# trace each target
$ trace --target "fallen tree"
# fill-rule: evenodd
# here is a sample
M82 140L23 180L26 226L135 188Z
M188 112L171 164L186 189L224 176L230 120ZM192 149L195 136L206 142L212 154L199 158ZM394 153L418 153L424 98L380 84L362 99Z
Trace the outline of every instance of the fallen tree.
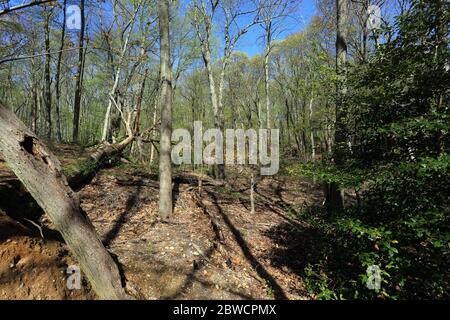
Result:
M118 143L112 144L103 144L99 146L99 148L89 155L88 158L72 165L64 169L69 185L73 189L78 189L91 180L102 166L115 157L119 157L124 150L134 139L134 135L129 134L125 139Z
M69 185L76 192L92 180L103 166L117 163L121 156L125 148L134 139L127 137L122 142L111 145L101 145L88 156L78 161L64 165L62 171L66 177ZM10 217L23 222L23 219L30 219L37 223L44 213L35 200L28 192L14 174L6 166L0 173L0 208L4 210ZM0 165L4 162L0 153Z
M76 193L70 188L66 178L62 172L61 166L59 161L29 129L17 118L13 112L0 105L0 152L8 165L48 216L62 236L90 282L94 290L101 299L119 299L130 298L123 289L118 268L98 237L93 226L80 207L79 199ZM107 154L106 150L97 153L96 157L101 157ZM120 147L125 147L126 143L122 142Z
M113 164L116 160L120 158L126 146L130 144L131 141L133 141L133 137L126 137L122 142L115 144L102 144L98 146L96 150L92 152L89 156L80 160L62 166L62 170L67 179L70 187L75 190L79 189L89 182L102 167L106 164ZM17 180L13 173L6 175L0 175L0 184L13 184ZM5 162L0 153L0 164Z
M111 144L103 143L94 151L90 154L88 158L66 168L64 168L64 172L67 178L69 184L72 189L78 189L93 178L100 168L108 161L114 161L114 157L119 157L128 145L132 142L136 140L139 142L145 142L148 140L142 139L156 129L159 124L158 122L143 132L144 133L139 133L139 127L133 124L134 130L131 125L132 120L131 113L126 119L123 115L122 118L128 136L120 142ZM152 140L152 143L160 141Z

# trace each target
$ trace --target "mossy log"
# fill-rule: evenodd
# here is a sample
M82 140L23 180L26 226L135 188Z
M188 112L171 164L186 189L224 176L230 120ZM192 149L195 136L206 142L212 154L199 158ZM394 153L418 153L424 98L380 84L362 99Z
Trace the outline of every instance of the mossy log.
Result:
M100 169L100 168L106 164L115 162L125 149L133 140L133 136L129 136L119 143L113 144L102 144L92 153L86 159L78 161L63 168L63 171L67 178L70 187L75 190L80 188L91 180Z

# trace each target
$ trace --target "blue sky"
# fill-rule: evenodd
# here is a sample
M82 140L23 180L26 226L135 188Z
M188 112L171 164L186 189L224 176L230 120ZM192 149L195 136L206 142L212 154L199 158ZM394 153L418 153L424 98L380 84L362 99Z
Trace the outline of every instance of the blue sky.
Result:
M284 19L281 24L280 32L276 35L275 40L283 39L293 33L303 30L309 23L314 15L316 10L315 5L315 0L289 0L298 4L296 12L293 12L290 17ZM262 30L261 26L255 25L243 36L241 37L236 45L235 50L247 53L250 57L262 52L264 46L263 42L260 38L262 35ZM180 9L183 14L192 0L178 0L182 3ZM251 22L252 17L249 16L244 18L239 19L239 24L243 26ZM222 39L223 34L217 33L218 39Z
M292 0L300 2L297 8L297 12L294 12L291 17L284 19L282 23L282 30L276 37L276 39L282 39L293 33L303 30L308 24L315 13L315 0ZM239 41L236 46L235 50L242 51L246 53L250 56L260 53L263 49L263 43L260 37L262 33L262 30L260 26L253 26ZM17 0L8 1L11 6L29 1ZM68 0L68 4L72 3L77 4L80 0ZM189 0L181 0L184 5L189 3ZM243 24L250 22L243 20Z
M288 18L284 19L283 24L283 30L277 37L277 39L281 39L285 38L289 35L304 29L309 23L316 10L315 7L315 0L300 0L300 4L298 7L297 12L294 13L292 18ZM262 40L258 38L260 37L262 29L258 26L254 26L249 32L240 39L236 47L236 50L246 52L250 57L261 52L263 48ZM257 40L255 44L255 39L259 40Z

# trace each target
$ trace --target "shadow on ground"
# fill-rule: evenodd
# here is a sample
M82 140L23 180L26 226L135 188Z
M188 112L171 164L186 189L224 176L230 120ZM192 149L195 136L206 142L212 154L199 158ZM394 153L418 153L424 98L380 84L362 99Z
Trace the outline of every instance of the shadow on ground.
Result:
M222 219L233 235L236 241L239 245L245 257L252 266L259 276L266 281L273 291L274 297L276 299L287 299L287 298L282 288L274 278L255 257L252 253L247 243L243 237L240 231L235 226L230 219L226 213L220 205L216 194L212 192L208 192L208 195L213 199L213 203L216 207Z

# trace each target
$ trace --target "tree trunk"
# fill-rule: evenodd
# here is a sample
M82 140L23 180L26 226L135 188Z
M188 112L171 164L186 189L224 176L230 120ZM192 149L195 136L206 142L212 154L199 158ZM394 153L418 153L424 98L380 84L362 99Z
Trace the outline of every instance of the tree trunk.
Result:
M264 60L264 78L266 102L266 125L267 129L271 129L271 110L269 92L269 60L271 48L271 42L272 36L271 31L271 23L269 23L266 32L266 50Z
M92 153L89 157L74 168L71 168L69 172L67 172L67 179L70 187L74 189L78 189L82 186L93 177L98 170L102 167L107 160L120 155L129 144L134 140L134 136L130 135L120 142L115 144L108 144L100 146L97 150Z
M310 99L309 108L310 113L309 116L309 125L310 133L311 151L311 160L315 160L316 154L315 142L314 137L314 132L312 126L313 108L313 95Z
M367 60L368 56L367 44L368 38L368 33L366 13L367 13L369 5L369 0L364 0L362 4L363 8L362 8L364 15L362 29L361 50L361 59L364 64Z
M337 98L336 103L336 112L335 135L335 160L337 163L341 162L343 149L345 149L345 125L343 120L344 114L344 110L343 110L346 92L346 71L347 49L347 39L348 17L348 0L337 0L337 28L336 51L336 71L338 78L336 89L336 94Z
M45 13L45 49L46 53L45 58L45 64L44 71L45 85L44 89L45 91L44 101L45 105L46 127L46 136L49 141L52 135L51 105L52 103L51 85L50 64L51 59L50 50L50 23L53 13L53 8L51 10Z
M66 10L67 0L64 0L63 5L63 19L61 37L61 41L58 56L57 63L57 67L55 79L56 103L56 136L59 143L62 139L61 128L60 103L60 97L61 91L60 84L61 70L62 56L64 48L65 37L66 23L65 24L66 18Z
M221 121L221 114L224 114L220 106L219 97L216 91L216 87L212 68L211 61L211 54L210 49L208 44L207 47L203 49L203 58L208 77L208 81L210 89L210 96L213 109L214 116L215 122L215 127L220 130L223 128L223 121ZM224 168L223 164L221 165L215 165L215 177L218 179L224 179ZM220 87L219 92L222 90Z
M48 151L35 135L25 127L15 115L9 110L0 106L0 151L7 163L52 221L62 235L73 254L80 264L83 271L89 280L94 290L101 299L119 299L128 298L121 284L121 280L118 268L99 239L94 228L86 216L81 210L78 196L69 187L66 179L62 172L58 159Z
M223 59L222 68L220 76L219 83L218 101L217 106L218 106L217 111L215 114L215 126L220 132L224 133L224 115L223 96L225 81L225 73L228 62L229 57L225 56ZM221 180L225 179L225 166L223 163L215 164L215 178ZM216 150L217 155L218 150Z
M141 3L139 3L135 10L133 15L130 20L127 33L121 49L121 54L119 58L118 65L114 78L114 83L108 98L108 105L107 110L105 116L102 135L102 142L108 141L112 134L111 117L111 113L113 105L113 101L110 99L115 99L116 104L120 105L118 96L117 94L122 66L126 51L127 50L131 32L133 28L136 17ZM109 59L112 61L112 58Z
M155 100L154 102L153 121L152 126L155 126L157 118L157 108L159 104L160 99L159 95L160 91L159 87L156 92ZM155 149L155 147L153 143L151 143L150 160L149 159L150 164L152 164L154 159ZM153 138L154 138L154 133L153 130L150 137Z
M159 213L162 219L167 219L172 213L172 177L171 154L172 115L172 73L170 61L169 16L169 0L159 0L158 4L159 10L160 53L161 91L160 105L161 109L160 146L159 169L160 192L159 197Z
M137 99L136 106L136 114L132 128L133 131L137 137L139 137L133 144L131 150L132 155L134 153L133 152L137 147L139 160L142 162L143 160L142 146L142 142L140 137L140 129L142 102L145 90L147 76L148 74L148 68L146 68L144 72L144 75L142 80L141 85Z
M33 86L32 93L33 99L31 113L31 124L32 122L31 128L34 133L37 133L37 129L38 111L38 93L37 84L34 78L33 80Z
M346 93L346 70L345 66L347 57L347 39L348 17L348 0L336 0L337 12L336 57L336 71L338 78L336 89L337 96L336 105L335 139L334 146L334 157L335 164L339 166L343 159L343 152L345 148L345 125L343 120L344 114L343 106ZM343 208L343 200L342 193L338 190L338 186L336 183L332 183L325 187L325 202L329 209L333 210Z
M76 78L76 86L73 113L74 111L73 120L72 142L78 142L79 134L80 111L81 103L82 80L83 74L83 68L84 64L83 61L84 57L83 50L84 44L85 22L85 0L80 0L81 22L81 28L79 38L79 50L77 71Z

